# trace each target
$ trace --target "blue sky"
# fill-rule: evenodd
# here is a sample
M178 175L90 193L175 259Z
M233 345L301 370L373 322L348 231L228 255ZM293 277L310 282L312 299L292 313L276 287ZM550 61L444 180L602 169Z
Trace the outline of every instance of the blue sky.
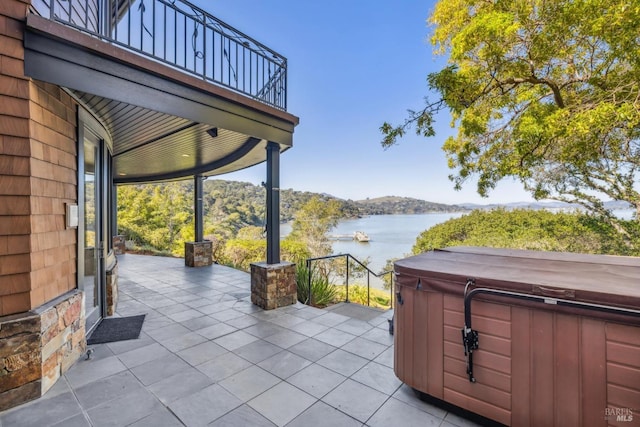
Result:
M426 79L428 73L440 69L446 58L433 57L426 20L432 10L434 2L413 0L392 1L334 0L311 2L296 0L192 0L197 5L288 58L288 111L301 118L294 134L294 147L281 156L281 188L326 193L348 200L389 195L413 197L441 203L499 203L532 200L517 183L501 183L488 199L478 196L473 182L469 182L462 191L455 191L447 177L450 173L441 146L446 137L453 133L446 115L437 120L437 137L426 139L411 134L404 137L398 145L387 150L381 149L379 127L383 122L400 123L409 108L420 109L427 94ZM265 180L265 167L261 165L220 178L260 183Z

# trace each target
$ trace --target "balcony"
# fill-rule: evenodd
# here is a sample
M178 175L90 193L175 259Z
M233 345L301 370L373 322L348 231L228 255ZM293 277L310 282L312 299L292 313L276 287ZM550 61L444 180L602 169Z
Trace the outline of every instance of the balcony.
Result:
M287 112L287 61L285 57L185 0L33 0L26 22L25 39L25 75L65 88L105 126L113 141L113 175L115 184L177 179L197 175L211 176L236 171L265 161L265 148L269 142L277 143L281 152L292 146L292 133L299 119Z
M39 12L52 21L64 24L103 40L193 75L205 81L220 85L286 112L287 59L283 56L225 23L203 10L184 0L41 0L33 2Z

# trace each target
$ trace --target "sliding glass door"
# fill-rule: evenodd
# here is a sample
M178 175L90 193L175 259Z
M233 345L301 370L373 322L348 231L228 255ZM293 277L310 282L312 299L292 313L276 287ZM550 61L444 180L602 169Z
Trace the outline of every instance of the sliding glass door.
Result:
M79 239L82 239L84 250L83 256L84 260L83 264L84 268L81 285L84 291L86 315L86 328L87 332L91 330L103 316L104 298L104 223L106 216L104 201L104 184L103 180L104 160L104 152L103 141L89 129L84 127L83 149L84 155L84 170L81 178L83 186L83 218L79 218L83 225Z

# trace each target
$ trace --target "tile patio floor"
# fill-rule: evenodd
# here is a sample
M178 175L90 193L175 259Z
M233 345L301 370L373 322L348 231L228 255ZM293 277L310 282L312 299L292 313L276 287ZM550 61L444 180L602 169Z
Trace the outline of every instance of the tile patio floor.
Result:
M323 310L299 304L266 312L250 303L250 276L246 273L218 265L201 268L185 268L183 260L127 254L119 257L120 293L117 317L147 313L140 339L90 346L95 350L92 359L79 361L40 399L0 413L0 427L83 426L286 426L290 427L337 426L421 426L464 427L476 424L421 401L393 373L393 338L388 332L389 312L371 312L353 304L344 304Z

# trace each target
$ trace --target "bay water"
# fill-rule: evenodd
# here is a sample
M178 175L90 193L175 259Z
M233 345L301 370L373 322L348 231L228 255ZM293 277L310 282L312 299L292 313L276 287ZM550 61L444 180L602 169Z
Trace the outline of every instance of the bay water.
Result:
M361 261L369 261L368 267L376 273L381 271L389 259L403 257L410 254L413 246L420 233L435 225L456 217L463 215L463 213L431 213L427 214L389 215L375 215L352 219L342 220L334 229L329 232L330 236L353 235L357 230L365 233L370 237L370 242L359 242L351 239L341 240L332 241L333 254L349 254ZM286 236L290 231L291 225L286 223L281 225L281 235Z
M356 231L362 231L369 236L371 242L361 243L354 240L344 240L334 241L332 245L334 254L341 253L348 253L360 260L369 260L369 268L375 272L381 271L384 267L387 260L394 258L402 258L410 254L417 237L424 231L437 224L442 223L452 218L456 218L466 214L462 212L448 213L411 214L403 215L377 215L341 221L334 230L328 234L333 235L352 235ZM628 220L633 217L633 211L627 210L616 210L612 212L620 218Z
M353 239L335 240L332 243L333 254L349 254L361 261L368 261L368 266L372 271L377 273L383 270L387 260L403 258L411 254L411 250L418 236L424 231L435 225L466 214L462 212L454 212L450 213L409 214L395 215L375 215L352 219L342 220L329 234L333 236L353 235L357 230L365 233L371 238L369 242L359 242ZM621 210L613 212L621 219L631 219L634 211ZM287 236L291 229L291 223L281 224L281 237ZM381 281L375 280L372 286L381 288Z
M370 269L375 272L381 271L384 267L387 260L394 258L402 258L410 254L417 237L424 231L435 225L446 221L451 218L458 217L463 213L434 213L430 214L396 215L377 215L341 221L334 230L330 231L330 235L350 235L359 230L367 234L370 239L370 242L360 242L353 240L341 240L333 241L332 245L334 254L347 252L359 260L368 260Z

